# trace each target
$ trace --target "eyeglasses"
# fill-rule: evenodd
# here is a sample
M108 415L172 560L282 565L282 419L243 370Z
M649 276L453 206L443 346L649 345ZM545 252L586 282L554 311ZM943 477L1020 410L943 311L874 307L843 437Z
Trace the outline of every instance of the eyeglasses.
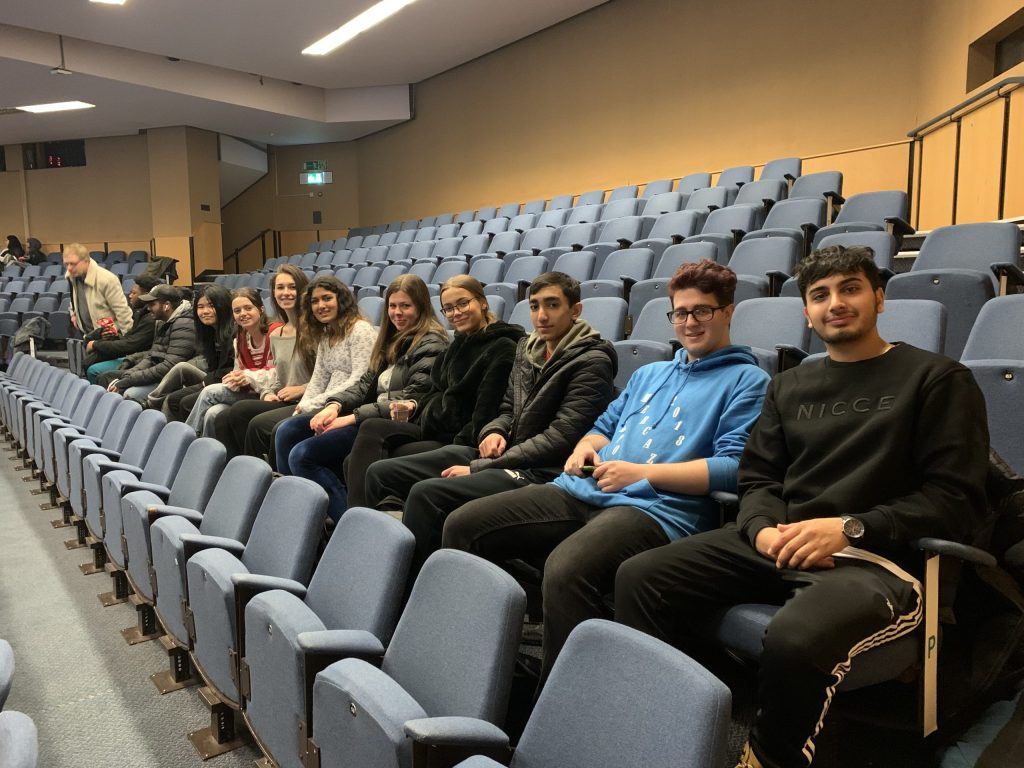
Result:
M464 299L452 305L443 305L441 308L442 313L447 317L451 317L457 313L463 313L466 311L473 299Z
M672 324L677 325L685 324L691 314L697 322L705 322L709 321L714 317L714 313L727 307L728 305L711 306L705 305L699 305L691 310L681 309L675 309L666 313L667 317Z

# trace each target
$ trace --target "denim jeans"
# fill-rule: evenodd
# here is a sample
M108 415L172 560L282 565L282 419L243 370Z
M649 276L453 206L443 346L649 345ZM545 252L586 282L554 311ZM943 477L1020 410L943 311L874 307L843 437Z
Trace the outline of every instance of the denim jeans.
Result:
M90 384L96 384L98 376L102 373L117 369L124 358L115 358L117 359L107 360L95 363L89 366L86 371L86 378Z
M291 474L311 480L317 483L327 491L329 499L328 514L334 521L338 521L347 508L347 487L341 476L342 462L349 453L355 440L359 427L354 425L327 431L319 435L310 436L294 445L287 456L286 463ZM278 464L282 464L281 453L278 453ZM283 429L278 429L279 437Z

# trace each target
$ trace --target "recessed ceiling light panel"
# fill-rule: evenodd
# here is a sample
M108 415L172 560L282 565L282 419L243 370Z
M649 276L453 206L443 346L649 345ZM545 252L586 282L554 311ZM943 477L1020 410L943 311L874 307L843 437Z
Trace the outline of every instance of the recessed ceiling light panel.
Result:
M125 4L126 0L90 0L90 2L102 4L117 5L121 6Z
M43 113L83 109L94 108L94 104L78 101L69 101L67 102L62 102L22 106L16 107L17 110L33 113Z
M381 0L339 28L313 44L301 52L307 55L323 55L332 51L368 29L380 23L416 0Z

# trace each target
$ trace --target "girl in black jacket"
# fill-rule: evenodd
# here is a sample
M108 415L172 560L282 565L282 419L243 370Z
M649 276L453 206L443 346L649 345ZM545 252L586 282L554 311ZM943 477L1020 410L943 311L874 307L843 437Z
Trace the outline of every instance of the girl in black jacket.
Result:
M429 390L429 375L434 362L448 345L447 335L435 316L426 285L418 276L406 274L395 279L384 292L388 321L382 324L371 354L369 367L356 384L338 395L328 398L327 404L309 423L315 435L291 444L279 430L277 464L282 472L308 478L322 485L329 494L328 513L336 522L347 507L347 490L338 473L356 438L361 422L370 418L387 416L391 401L420 397Z
M192 403L207 381L217 381L234 366L234 357L232 345L236 328L232 315L230 290L216 284L200 285L196 290L193 307L193 316L196 332L197 348L201 355L191 361L178 363L168 371L157 387L147 396L146 407L161 408L169 420L183 420L191 409Z
M480 429L497 415L509 378L518 341L524 334L522 327L498 321L490 310L482 286L475 278L461 274L445 282L440 291L442 310L455 332L455 338L443 356L436 361L431 372L429 391L422 396L389 403L390 418L371 418L362 423L345 468L349 506L365 505L365 471L375 460L430 450L449 444L474 445Z

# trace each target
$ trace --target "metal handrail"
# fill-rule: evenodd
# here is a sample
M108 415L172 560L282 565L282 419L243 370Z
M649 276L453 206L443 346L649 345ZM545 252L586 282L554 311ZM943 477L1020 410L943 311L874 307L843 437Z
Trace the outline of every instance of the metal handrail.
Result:
M270 228L265 228L241 245L233 250L233 252L224 260L226 264L229 259L235 259L235 272L239 272L239 261L240 251L258 240L262 240L263 254L263 262L266 263L266 246L265 237L267 233L273 230Z
M916 138L920 133L970 106L1009 85L1013 85L1015 88L1024 85L1024 75L1006 78L991 85L937 116L916 127L907 133L907 137Z

